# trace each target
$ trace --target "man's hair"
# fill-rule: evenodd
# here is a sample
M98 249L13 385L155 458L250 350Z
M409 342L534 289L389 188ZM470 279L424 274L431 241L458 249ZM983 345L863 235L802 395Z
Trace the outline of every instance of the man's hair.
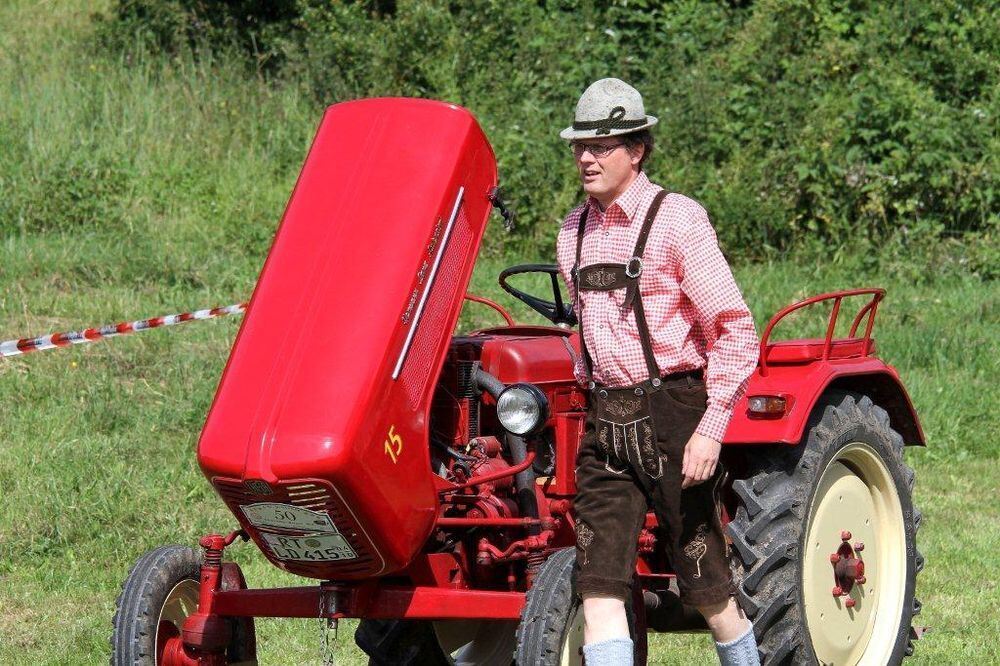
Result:
M638 165L639 171L642 171L643 163L649 158L653 151L654 147L654 140L651 132L647 129L622 135L622 137L627 149L632 150L639 145L644 146L643 156Z

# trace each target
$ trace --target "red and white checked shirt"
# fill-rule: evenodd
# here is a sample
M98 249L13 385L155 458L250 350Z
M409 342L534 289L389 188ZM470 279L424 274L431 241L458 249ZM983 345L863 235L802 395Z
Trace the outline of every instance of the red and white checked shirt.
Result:
M654 221L644 253L640 287L655 358L662 374L705 368L708 408L695 432L721 442L737 401L741 398L758 361L759 343L753 319L722 253L705 209L697 202L680 194L667 194ZM576 297L570 273L575 261L577 229L584 206L589 206L581 257L581 267L601 262L625 263L632 256L644 217L659 188L641 171L635 181L602 213L593 197L570 212L564 221L557 239L558 262L572 299ZM593 382L616 388L641 382L649 378L632 307L623 314L625 288L611 291L585 291L581 300L586 316L585 326L586 346L593 363ZM577 360L576 377L582 384L588 380L581 358ZM575 311L582 318L580 302Z

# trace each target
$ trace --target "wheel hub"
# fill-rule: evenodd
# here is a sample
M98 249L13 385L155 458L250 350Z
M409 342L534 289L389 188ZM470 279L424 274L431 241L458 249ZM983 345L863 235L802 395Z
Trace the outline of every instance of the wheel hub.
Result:
M861 552L864 548L864 542L856 542L852 548L850 544L851 532L844 530L841 534L842 543L836 552L830 555L830 561L833 567L835 585L832 591L834 597L849 595L855 584L863 584L867 581L864 562L861 558ZM854 598L848 598L845 602L846 607L855 607Z

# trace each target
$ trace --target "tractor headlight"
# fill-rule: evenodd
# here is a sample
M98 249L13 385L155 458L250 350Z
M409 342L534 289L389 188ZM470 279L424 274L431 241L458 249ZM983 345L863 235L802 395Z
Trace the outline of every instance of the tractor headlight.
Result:
M525 383L518 383L509 386L500 393L497 402L497 413L500 423L507 431L517 435L525 435L540 429L548 417L548 403L544 393L533 384Z

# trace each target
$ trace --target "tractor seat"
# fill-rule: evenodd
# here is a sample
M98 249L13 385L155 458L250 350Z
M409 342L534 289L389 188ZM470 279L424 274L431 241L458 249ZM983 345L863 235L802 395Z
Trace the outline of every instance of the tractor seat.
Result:
M767 363L786 363L790 364L811 362L822 358L825 340L812 338L814 339L795 339L770 343L767 345L765 357ZM865 339L861 338L846 338L833 340L830 351L830 358L845 358L862 357L864 350ZM870 343L869 354L875 354L875 340L871 339Z

